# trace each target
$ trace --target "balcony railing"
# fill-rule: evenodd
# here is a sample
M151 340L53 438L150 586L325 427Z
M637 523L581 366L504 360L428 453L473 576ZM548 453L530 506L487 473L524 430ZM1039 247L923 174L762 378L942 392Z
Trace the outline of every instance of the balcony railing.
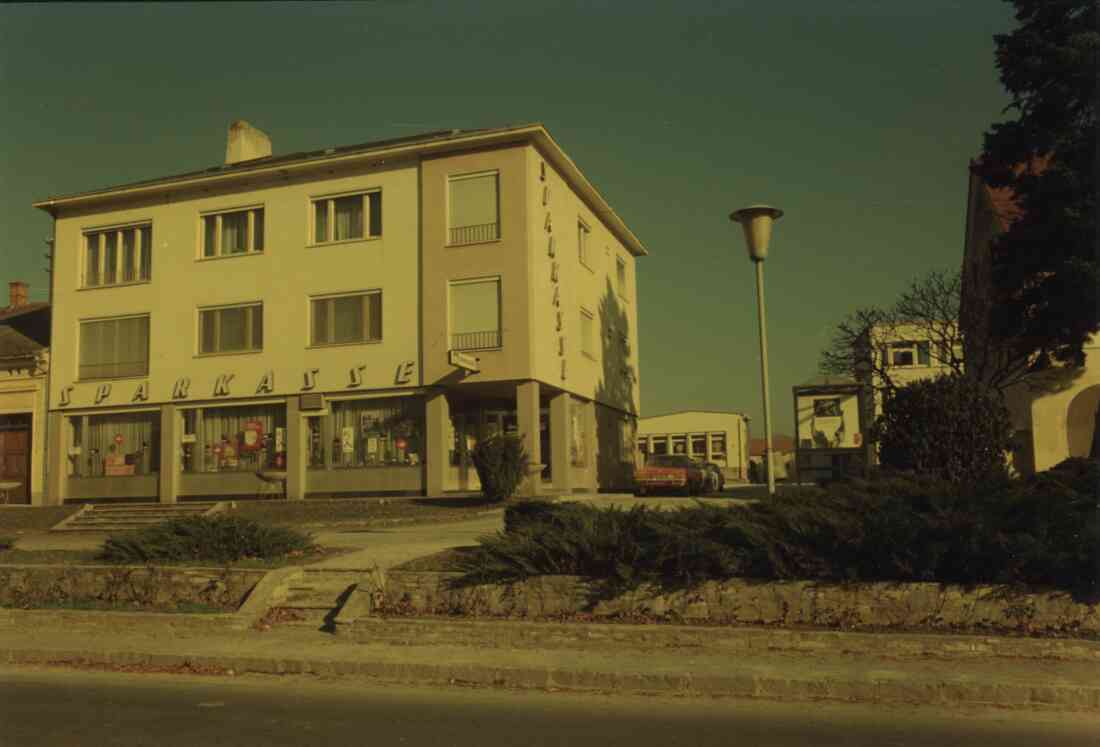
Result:
M451 335L451 349L459 351L485 349L497 348L501 347L501 332L497 330L460 333Z
M449 228L449 244L454 245L474 243L499 239L499 226L497 222L484 224Z

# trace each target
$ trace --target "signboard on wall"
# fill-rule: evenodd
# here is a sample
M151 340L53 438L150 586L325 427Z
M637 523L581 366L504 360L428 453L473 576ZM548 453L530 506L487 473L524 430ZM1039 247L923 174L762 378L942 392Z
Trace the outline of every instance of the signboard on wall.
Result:
M263 443L263 424L259 421L252 420L244 422L242 436L241 451L255 451L260 449Z
M469 372L476 373L480 371L478 360L476 357L467 353L455 350L449 350L449 361L450 365L463 369Z

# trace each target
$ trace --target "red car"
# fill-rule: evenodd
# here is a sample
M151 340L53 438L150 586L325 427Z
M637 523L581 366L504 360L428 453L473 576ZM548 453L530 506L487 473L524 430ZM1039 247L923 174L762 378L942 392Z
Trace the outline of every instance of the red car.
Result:
M680 490L689 495L697 495L703 492L706 482L706 473L700 465L686 455L650 455L645 466L636 472L634 494L640 496L663 490Z

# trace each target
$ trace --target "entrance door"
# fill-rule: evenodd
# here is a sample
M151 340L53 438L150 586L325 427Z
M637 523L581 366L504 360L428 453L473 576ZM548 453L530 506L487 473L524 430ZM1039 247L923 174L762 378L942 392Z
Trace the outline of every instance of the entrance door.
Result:
M18 482L20 485L7 491L8 503L30 503L31 439L31 415L0 415L0 483Z

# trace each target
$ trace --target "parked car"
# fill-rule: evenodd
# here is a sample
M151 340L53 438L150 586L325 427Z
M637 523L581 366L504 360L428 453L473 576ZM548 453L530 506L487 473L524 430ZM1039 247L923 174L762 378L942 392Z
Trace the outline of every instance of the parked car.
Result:
M646 465L636 472L634 494L640 496L662 490L680 490L689 495L698 495L704 490L707 478L703 467L685 455L651 455L648 459Z
M717 464L710 462L701 463L707 477L706 486L706 492L721 492L724 488L724 476L720 468Z

